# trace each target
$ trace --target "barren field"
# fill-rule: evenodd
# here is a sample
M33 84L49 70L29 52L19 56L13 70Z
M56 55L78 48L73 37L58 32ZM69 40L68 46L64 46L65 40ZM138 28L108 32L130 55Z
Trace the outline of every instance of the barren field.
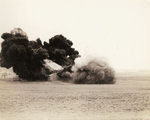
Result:
M13 81L13 79L0 79L0 120L150 120L150 77L125 77L118 77L116 84L106 85L80 85L60 82L55 80L46 82L25 82Z

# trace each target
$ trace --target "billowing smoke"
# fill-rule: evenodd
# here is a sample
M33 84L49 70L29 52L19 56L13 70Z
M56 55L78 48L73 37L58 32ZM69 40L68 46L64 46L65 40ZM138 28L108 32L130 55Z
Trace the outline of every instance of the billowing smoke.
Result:
M72 47L73 43L62 35L57 35L49 39L49 43L45 42L43 46L42 43L40 39L39 38L35 41L29 41L27 35L23 30L19 28L15 28L9 33L3 33L1 37L1 38L5 39L4 40L1 45L2 45L1 54L2 57L0 63L1 61L1 67L5 67L8 68L12 67L14 72L21 78L27 80L48 80L50 74L57 71L52 70L46 63L44 60L47 59L51 60L62 66L64 68L63 71L57 72L58 76L62 78L65 76L68 77L69 69L71 70L71 68L74 64L74 60L78 57L80 56L78 51L73 48Z
M5 40L2 43L2 47L1 52L2 56L1 63L1 67L5 67L8 68L12 67L14 72L19 76L19 78L27 80L48 80L48 79L50 72L48 69L44 64L45 64L44 59L48 58L49 56L46 50L42 48L41 41L42 40L38 39L35 41L29 41L27 35L24 31L19 28L16 28L9 33L3 33L1 37Z
M65 67L66 66L71 66L69 65L73 66L74 64L74 60L78 57L80 56L78 51L73 48L72 47L73 44L72 41L69 40L62 35L57 35L55 36L50 39L49 38L49 43L45 42L44 43L44 49L46 49L47 50L49 55L49 59L55 62L60 65Z
M115 83L115 74L114 70L110 67L109 66L106 62L100 59L94 59L92 60L87 62L87 64L85 61L84 65L81 65L81 62L80 65L75 65L72 69L74 72L73 76L74 82L74 83L83 84L111 84Z
M15 28L9 33L3 33L1 37L1 38L5 39L4 40L1 45L2 46L1 53L1 67L11 68L12 67L14 72L21 78L27 80L48 80L50 74L56 72L57 75L64 81L73 80L75 84L76 83L83 84L108 84L115 83L115 74L113 70L107 63L100 59L95 59L88 62L84 61L84 64L80 62L77 62L76 58L80 57L79 52L73 48L72 49L73 42L61 35L57 35L49 39L49 43L45 42L43 46L42 43L40 39L39 38L35 41L29 41L27 35L23 30L19 28ZM49 66L45 61L45 59L48 59L60 65L64 69L58 70L52 70ZM92 56L88 56L89 59Z
M63 81L67 81L67 80L72 78L72 75L73 71L71 70L72 66L76 63L74 62L76 58L80 57L79 52L73 48L72 47L73 44L72 41L71 41L63 36L64 35L57 35L55 36L50 39L49 38L49 43L45 42L44 41L44 46L43 48L47 50L49 55L49 56L48 60L49 59L55 62L60 65L65 69L58 71L57 70L57 74Z

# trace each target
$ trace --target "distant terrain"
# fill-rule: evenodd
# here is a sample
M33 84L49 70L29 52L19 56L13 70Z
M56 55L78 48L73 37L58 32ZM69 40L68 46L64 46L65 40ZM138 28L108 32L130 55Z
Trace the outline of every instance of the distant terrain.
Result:
M115 84L103 85L81 85L63 82L54 79L46 82L25 82L13 81L18 78L14 75L10 75L6 77L1 76L0 83L0 120L150 120L150 77L145 71L141 74L135 72L130 74L129 72L117 72L116 75L117 76ZM0 71L1 73L5 71Z

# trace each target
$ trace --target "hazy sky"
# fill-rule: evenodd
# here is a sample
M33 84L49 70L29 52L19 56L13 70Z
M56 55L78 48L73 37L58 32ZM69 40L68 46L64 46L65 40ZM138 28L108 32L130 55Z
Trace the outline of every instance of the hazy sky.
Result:
M0 0L0 34L6 32L10 32L14 28L19 27L25 31L29 37L29 40L35 40L40 37L42 41L47 41L53 36L58 34L62 34L69 39L74 43L73 47L77 49L83 57L89 55L98 56L106 58L110 65L116 69L150 69L150 0ZM2 42L2 38L0 41Z

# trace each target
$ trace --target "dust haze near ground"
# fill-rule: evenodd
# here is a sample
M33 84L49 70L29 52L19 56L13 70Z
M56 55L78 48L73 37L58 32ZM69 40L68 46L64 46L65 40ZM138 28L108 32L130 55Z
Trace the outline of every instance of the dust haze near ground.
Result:
M14 79L8 78L0 78L0 120L150 120L150 77L144 76L128 76L124 76L121 74L117 74L117 79L115 84L103 85L80 85L58 81L52 78L51 81L43 82L24 82L14 81Z

